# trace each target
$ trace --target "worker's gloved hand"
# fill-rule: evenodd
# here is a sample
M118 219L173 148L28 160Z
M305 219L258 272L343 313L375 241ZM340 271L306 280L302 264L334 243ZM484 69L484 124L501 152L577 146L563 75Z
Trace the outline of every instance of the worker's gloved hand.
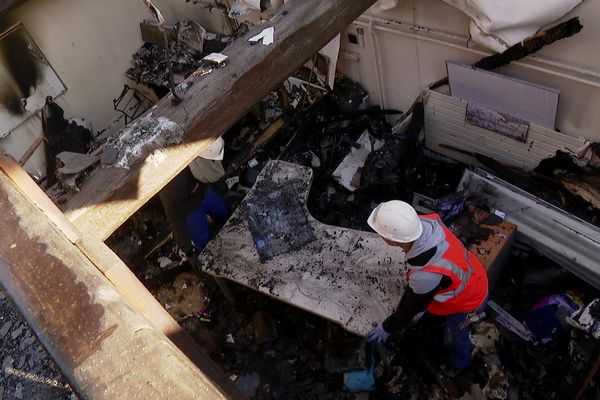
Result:
M376 321L371 324L375 328L367 334L366 339L369 342L383 343L388 339L391 334L389 333L383 328L382 321Z

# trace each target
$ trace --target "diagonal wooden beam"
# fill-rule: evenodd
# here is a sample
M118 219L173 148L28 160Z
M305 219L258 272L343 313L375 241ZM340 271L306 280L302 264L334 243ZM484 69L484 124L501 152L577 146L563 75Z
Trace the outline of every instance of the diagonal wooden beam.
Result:
M153 118L163 117L178 124L185 133L181 144L163 149L160 156L145 158L131 165L129 169L107 168L96 170L86 181L79 192L61 207L67 216L80 231L105 239L146 202L157 193L213 141L233 125L276 86L295 71L330 40L373 4L375 0L295 0L287 3L269 23L257 27L223 51L228 57L227 65L204 77L187 80L189 89L180 95L184 99L183 104L172 106L170 96L162 100L150 111ZM248 38L271 26L275 28L274 43L270 45L250 44Z

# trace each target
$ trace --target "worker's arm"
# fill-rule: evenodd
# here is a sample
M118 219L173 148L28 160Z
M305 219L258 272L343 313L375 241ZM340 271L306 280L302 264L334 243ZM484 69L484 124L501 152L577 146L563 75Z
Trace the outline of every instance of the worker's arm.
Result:
M396 310L383 322L374 323L375 328L367 336L367 341L376 341L383 342L387 340L391 333L399 331L409 324L416 315L426 310L427 306L431 303L436 293L450 286L451 282L450 278L439 274L421 271L417 268L427 265L437 251L435 247L407 261L410 266L415 269L409 276L408 286Z
M392 333L399 331L406 327L418 313L425 311L437 292L450 286L451 282L450 278L437 274L433 274L438 276L431 276L423 275L415 282L411 285L409 280L409 286L406 290L396 310L383 322L380 321L373 324L374 328L366 337L367 341L374 342L385 342ZM426 291L422 291L423 287L428 286L435 282L435 286L430 286ZM425 277L424 282L419 283L420 279Z
M414 289L408 286L397 308L382 324L385 331L391 333L399 331L409 324L416 315L426 310L433 299L436 293L450 286L451 282L450 277L442 276L439 282L439 284L429 291L424 293L415 293Z

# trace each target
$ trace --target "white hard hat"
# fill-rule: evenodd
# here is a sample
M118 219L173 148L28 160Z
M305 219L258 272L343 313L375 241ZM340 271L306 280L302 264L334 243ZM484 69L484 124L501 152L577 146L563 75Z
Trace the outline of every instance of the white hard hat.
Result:
M392 200L378 205L371 213L367 221L370 227L382 237L389 240L400 243L409 243L414 241L420 237L423 230L421 222L415 210L412 206L405 202L397 200Z
M199 157L210 160L222 160L224 155L224 141L220 136L207 148L199 155Z

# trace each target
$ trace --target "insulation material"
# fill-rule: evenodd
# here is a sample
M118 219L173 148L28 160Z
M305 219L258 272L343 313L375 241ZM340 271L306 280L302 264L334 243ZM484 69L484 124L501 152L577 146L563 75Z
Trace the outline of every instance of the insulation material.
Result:
M447 3L459 9L471 18L470 29L471 36L474 41L497 52L502 52L513 45L532 36L542 28L553 23L569 12L583 0L505 0L501 1L491 0L443 0Z
M384 145L384 141L376 139L370 135L368 131L365 131L358 139L348 155L343 160L333 173L333 175L338 182L347 189L353 192L360 186L360 176L357 177L362 169L369 154L373 151L378 150Z
M364 335L372 329L371 321L384 319L397 305L403 293L406 280L406 269L404 265L404 253L397 247L389 246L375 233L364 232L322 224L309 215L306 205L312 178L312 169L280 161L271 161L263 170L254 187L214 240L209 243L199 257L203 270L213 275L229 279L335 322L354 333ZM314 240L297 247L290 240L289 249L261 262L245 212L248 199L254 199L253 206L258 208L256 215L263 209L266 216L270 202L268 196L256 196L261 190L278 194L285 199L277 199L277 204L298 203L304 213L303 220L307 221L314 234ZM288 184L295 189L294 195L286 194L282 190ZM295 218L296 214L283 211L279 213L285 218ZM265 202L258 202L263 197Z
M379 0L368 10L371 12L376 13L380 13L391 9L397 6L399 1L397 0Z

